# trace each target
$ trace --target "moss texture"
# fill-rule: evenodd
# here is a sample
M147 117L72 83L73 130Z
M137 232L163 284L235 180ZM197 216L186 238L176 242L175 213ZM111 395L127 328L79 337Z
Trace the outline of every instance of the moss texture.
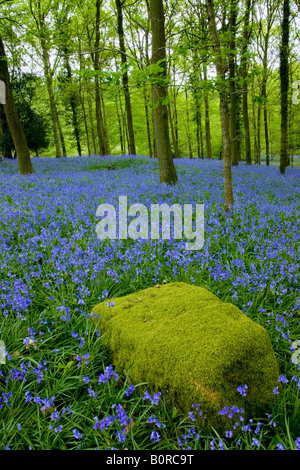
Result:
M160 391L175 406L185 413L191 411L191 404L199 404L201 410L206 416L206 423L220 429L227 425L226 419L218 414L224 406L242 406L250 409L252 404L262 405L275 399L273 390L278 384L279 369L267 331L261 326L252 321L234 305L223 302L206 289L184 283L177 282L143 290L114 300L114 307L107 307L106 302L101 302L92 311L102 318L95 320L100 328L103 344L110 350L115 367L119 370L129 370L133 383L147 382L150 391ZM246 403L237 390L237 386L248 385Z

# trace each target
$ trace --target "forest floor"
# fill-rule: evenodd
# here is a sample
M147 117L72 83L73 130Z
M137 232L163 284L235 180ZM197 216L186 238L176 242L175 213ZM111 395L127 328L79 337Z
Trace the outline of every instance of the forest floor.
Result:
M299 311L300 307L300 217L300 168L287 168L286 175L280 175L277 166L240 165L233 168L234 210L232 217L224 218L222 161L180 159L176 161L179 183L172 188L159 183L157 160L140 156L94 157L75 157L59 160L47 158L33 159L35 174L27 177L18 176L17 161L4 160L0 166L0 339L5 346L6 357L0 365L0 449L89 449L170 450L193 449L257 450L300 449L300 375L298 361L292 361L293 343L300 339ZM96 329L90 317L91 310L98 303L164 282L183 281L205 287L224 301L232 302L248 316L267 330L280 367L280 382L273 392L279 398L275 404L268 404L246 423L241 409L228 411L228 429L223 436L213 430L204 433L195 420L196 407L185 417L175 408L170 409L162 395L150 396L146 384L132 384L125 371L115 371L108 353L101 345L101 331ZM120 195L128 197L128 205L138 202L150 207L151 203L205 204L205 244L200 250L186 251L184 240L98 240L96 233L96 208L104 202L117 207Z

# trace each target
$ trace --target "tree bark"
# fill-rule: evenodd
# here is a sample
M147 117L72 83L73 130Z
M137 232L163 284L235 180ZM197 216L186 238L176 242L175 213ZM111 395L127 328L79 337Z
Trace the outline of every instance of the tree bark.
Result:
M79 76L79 98L80 102L83 112L84 121L86 137L88 151L88 155L91 155L92 153L91 151L90 138L87 119L87 115L84 94L82 90L82 79L80 74ZM79 60L80 72L82 71L84 67L83 62L83 57L81 51L81 45L80 34L78 34L78 40L79 50L78 48Z
M281 95L281 133L280 156L280 171L283 175L288 164L287 135L288 131L288 100L289 78L288 50L289 44L289 31L290 11L289 0L284 0L283 5L282 32L282 37L280 49L280 73Z
M1 147L3 157L9 159L13 159L12 151L11 147L6 140L6 136L9 132L9 128L7 122L6 116L5 115L4 108L0 107L0 132L2 139L2 149Z
M249 42L249 21L251 5L251 0L246 0L246 8L244 20L243 37L243 41L241 61L241 73L243 81L242 90L243 121L244 125L245 156L246 164L251 164L252 159L251 156L250 128L249 120L248 103L248 87L247 83L248 69L248 60L246 56L248 48Z
M67 156L67 152L66 148L65 141L64 137L60 120L59 115L58 115L56 107L55 106L56 114L56 118L57 124L60 140L60 141L62 148L63 156Z
M166 47L163 0L150 0L150 13L152 32L152 63L160 62L161 67L163 67L163 72L156 75L156 79L152 86L153 118L155 140L158 158L160 181L169 184L175 184L178 180L176 171L172 156L169 137L168 116L168 108L166 104L167 96L167 89L164 83L166 76Z
M171 132L172 140L174 151L174 158L178 159L179 157L178 141L176 137L175 127L173 115L172 115L170 103L168 103L168 109L170 126Z
M17 155L19 170L20 174L23 175L33 174L34 172L30 157L30 152L28 148L26 137L16 109L10 84L10 80L6 55L1 35L0 38L0 79L5 83L6 101L3 105L5 114L12 137Z
M78 155L80 156L82 155L80 137L80 133L77 112L77 106L75 94L72 91L69 100L72 113L72 119L73 129L76 141ZM70 64L68 58L68 54L67 56L68 51L66 46L64 46L64 59L65 63L66 75L68 80L68 84L72 85L72 72Z
M149 151L149 157L152 158L153 156L152 145L151 141L152 141L150 126L149 112L148 105L147 92L146 87L143 87L144 104L146 120L147 132L148 143Z
M236 61L235 57L236 53L236 46L235 41L237 25L238 0L231 0L230 23L230 32L229 47L230 51L229 56L229 72L230 94L230 123L231 141L232 163L233 166L237 166L239 160L237 140L237 115L236 92L236 67L235 65Z
M88 93L87 96L88 109L90 125L91 133L92 136L93 152L95 156L97 153L97 140L94 123L94 117L93 110L92 106L90 93Z
M257 148L258 158L258 162L260 165L261 151L261 107L262 106L258 105L257 118Z
M132 110L130 97L128 73L126 68L127 64L124 36L123 21L123 16L122 7L125 1L121 2L121 0L116 0L118 32L120 48L121 53L122 75L122 79L125 101L125 107L127 116L127 120L129 139L129 144L128 153L134 155L136 154L135 140L133 124Z
M231 142L229 126L229 121L227 97L227 88L225 80L225 66L222 53L218 31L217 31L214 7L213 0L206 0L206 4L208 13L208 19L210 32L212 39L213 47L216 60L216 66L217 78L219 82L220 111L222 135L222 146L223 168L224 178L225 208L226 212L232 209L234 201L233 198L231 164Z
M252 106L253 118L253 122L254 140L254 160L255 164L258 164L258 150L257 141L256 118L255 107L255 103L253 100Z
M53 88L52 77L49 65L49 56L48 52L44 38L40 37L42 52L44 72L46 80L48 95L49 96L50 108L52 124L53 134L56 152L56 158L60 158L62 156L59 138L59 134L57 124L57 114L54 95Z
M205 119L205 129L206 149L206 157L209 159L213 158L212 157L211 137L210 126L210 121L209 104L208 91L209 90L205 89L204 96ZM205 62L203 65L204 80L207 84L207 67Z
M188 95L188 91L186 86L185 88L185 93L186 111L186 132L188 141L189 153L189 158L192 159L193 157L192 142L190 128L190 117L189 110Z
M100 58L99 54L100 36L100 8L103 0L96 0L96 21L95 25L96 33L95 43L94 64L94 69L96 73L95 80L95 96L96 110L97 132L99 149L100 155L109 155L109 147L105 132L103 119L101 105L101 97L100 82L98 73L100 69L99 64Z
M266 104L267 96L267 72L268 56L269 34L269 28L268 28L265 39L264 51L263 64L263 70L264 70L262 82L262 96L264 99L263 111L264 113L264 128L265 136L266 156L266 165L269 166L270 162L269 139L268 124L267 103Z

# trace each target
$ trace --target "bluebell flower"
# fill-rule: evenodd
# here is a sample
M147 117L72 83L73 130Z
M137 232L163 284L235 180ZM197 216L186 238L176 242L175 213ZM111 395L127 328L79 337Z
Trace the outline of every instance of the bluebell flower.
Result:
M278 378L278 382L284 383L288 383L289 382L287 378L285 377L287 376L281 376Z
M81 439L83 436L76 428L72 431L73 433L75 438L77 439Z
M158 432L156 431L152 431L151 436L150 434L150 439L153 443L153 441L158 442L160 440L160 436Z
M242 385L238 387L237 390L242 396L246 396L246 391L248 388L248 386L246 385Z
M135 386L134 385L130 385L126 391L125 390L125 394L127 397L131 396L131 395L135 389Z

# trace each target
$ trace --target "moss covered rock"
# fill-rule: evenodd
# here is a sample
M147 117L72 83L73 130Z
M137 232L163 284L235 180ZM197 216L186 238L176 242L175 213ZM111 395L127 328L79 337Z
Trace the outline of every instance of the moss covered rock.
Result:
M184 283L177 282L143 290L114 300L114 307L108 307L105 301L97 305L92 311L100 316L99 324L103 343L111 352L114 364L120 371L126 368L134 383L146 382L150 391L160 391L175 406L185 413L191 411L191 404L199 404L201 411L207 416L205 422L219 429L223 428L225 417L218 412L226 406L242 406L249 410L252 404L261 405L274 400L273 388L278 385L279 370L275 356L267 331L261 326L252 321L235 306L220 300L206 289ZM243 399L237 389L240 385L248 385L247 396Z

